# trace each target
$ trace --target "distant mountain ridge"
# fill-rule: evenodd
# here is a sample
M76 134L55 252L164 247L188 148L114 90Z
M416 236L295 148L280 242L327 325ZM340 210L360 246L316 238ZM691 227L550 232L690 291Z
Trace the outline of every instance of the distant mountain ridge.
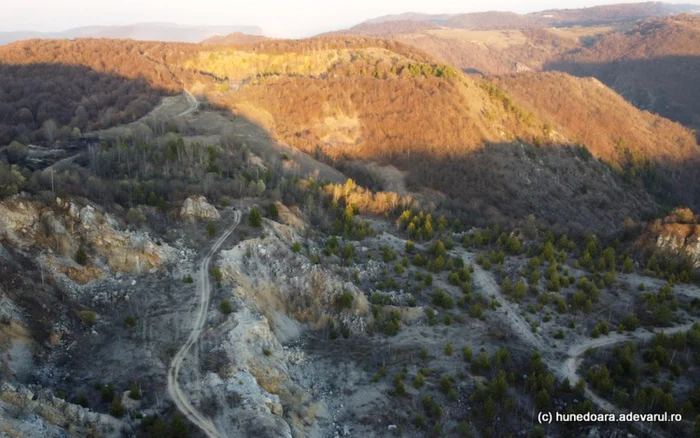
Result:
M659 2L646 2L625 4L605 5L576 9L554 9L524 14L517 14L512 12L494 11L478 12L455 14L428 14L411 12L378 17L359 24L358 28L368 24L390 23L396 21L418 21L436 24L444 27L477 30L504 29L521 29L533 27L591 26L624 22L631 22L646 18L683 13L700 13L700 5L694 4L671 4Z
M262 30L259 26L236 25L222 25L218 26L202 25L181 25L170 23L137 23L137 24L114 26L93 26L79 27L57 32L46 32L24 31L0 32L0 45L8 44L15 41L27 39L40 38L108 38L153 41L182 42L196 43L218 35L226 35L237 32L253 35L262 35Z

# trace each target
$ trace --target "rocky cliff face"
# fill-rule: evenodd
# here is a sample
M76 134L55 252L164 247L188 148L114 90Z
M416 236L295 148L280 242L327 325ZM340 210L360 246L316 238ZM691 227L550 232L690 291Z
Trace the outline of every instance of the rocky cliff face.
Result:
M293 345L306 331L323 327L332 320L336 327L346 327L355 332L364 331L367 319L371 317L366 296L350 282L344 281L339 275L311 262L303 255L291 251L290 247L293 242L302 240L296 232L297 228L265 220L265 237L242 241L230 250L222 251L217 262L223 274L223 283L233 287L232 301L237 309L218 330L222 339L209 354L218 357L218 372L209 372L204 380L207 394L222 404L235 393L236 403L227 402L230 409L218 411L215 416L217 424L236 425L236 436L321 436L317 420L328 416L328 409L312 390L291 378L290 367L306 360L305 354ZM348 306L339 306L340 294L348 294L353 298Z
M657 220L650 224L639 240L638 245L647 251L670 257L678 257L688 259L696 269L700 268L700 225L697 217L689 209L684 208L674 210L670 215L662 220Z
M700 268L700 225L694 224L666 224L665 226L654 228L656 236L655 245L657 250L666 255L679 257L687 257L692 263L694 268Z
M191 196L185 200L181 209L180 214L181 219L193 223L199 221L217 221L220 219L220 215L216 208L207 202L206 198L203 196Z
M0 432L9 436L30 437L55 437L72 436L86 436L117 437L122 436L122 430L125 425L122 421L107 415L96 413L77 405L69 403L59 398L55 397L51 391L35 386L13 385L3 381L0 385Z
M0 242L5 241L10 246L27 251L37 250L43 253L42 262L47 270L60 277L64 276L80 284L115 273L140 273L161 268L163 264L176 257L176 251L168 245L152 240L147 232L126 230L118 218L87 202L76 200L65 201L57 198L55 202L48 206L34 200L16 198L0 203ZM77 256L79 252L84 253L85 258Z

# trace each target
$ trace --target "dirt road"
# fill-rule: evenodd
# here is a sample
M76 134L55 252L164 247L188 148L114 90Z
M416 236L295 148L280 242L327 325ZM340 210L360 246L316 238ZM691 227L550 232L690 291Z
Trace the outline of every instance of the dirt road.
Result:
M210 438L217 438L222 436L210 419L206 417L193 406L186 395L182 390L178 381L180 369L191 348L198 341L207 319L211 288L209 273L209 269L212 257L240 222L241 212L235 211L233 223L214 243L209 251L200 264L198 280L199 306L190 336L174 357L169 367L167 384L169 394L183 415L202 430Z
M194 111L199 107L199 103L195 97L187 90L184 90L184 93L187 99L190 106L188 109L177 115L173 117L173 118L186 116Z
M466 252L459 253L463 258L466 265L472 264L474 268L474 277L475 285L488 295L489 298L495 298L501 305L496 312L515 334L528 344L539 351L543 356L551 350L539 334L534 333L529 323L520 314L518 306L507 300L500 292L500 288L490 273L486 271L477 264L474 259L475 254Z

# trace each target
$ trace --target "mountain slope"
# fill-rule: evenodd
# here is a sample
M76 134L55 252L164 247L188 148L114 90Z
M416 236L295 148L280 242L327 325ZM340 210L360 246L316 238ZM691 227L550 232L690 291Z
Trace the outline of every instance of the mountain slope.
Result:
M597 26L605 24L611 24L628 23L643 19L681 13L694 13L700 11L700 6L692 4L672 4L657 2L636 3L605 5L576 9L554 9L524 14L517 14L510 12L491 11L456 14L432 14L410 13L382 16L363 22L375 24L408 20L434 23L445 27L470 29L475 30L498 29L520 29L537 26L556 27L585 26Z
M551 63L545 67L550 70L562 70L578 76L595 76L639 107L653 111L687 126L700 126L700 83L697 79L700 75L700 16L682 15L647 21L624 33L613 33L602 38L589 48L573 52L563 57L562 61Z
M392 165L407 173L407 182L413 191L433 190L433 199L466 213L474 223L520 223L533 213L538 220L577 231L617 228L625 217L636 217L655 210L655 203L640 187L628 186L617 180L609 168L598 161L583 162L580 150L571 146L576 139L564 134L552 138L548 147L535 148L553 121L526 108L490 82L465 76L417 49L392 41L340 38L317 38L298 41L268 41L232 47L105 40L35 41L15 44L0 49L0 60L26 73L28 81L37 71L49 72L67 64L87 70L83 74L89 78L92 72L113 75L128 84L137 81L148 87L143 91L154 98L186 89L219 108L227 109L258 124L282 142L339 166L350 159ZM70 86L56 86L48 90L32 87L13 86L28 93L16 102L10 89L7 93L9 105L21 108L24 100L35 103L31 110L37 138L42 138L41 120L53 117L61 129L74 127L73 107L81 102L81 95L95 94L95 89L75 90L69 105L41 106L41 99L55 102ZM112 97L94 103L87 112L87 130L124 122L137 115L120 108L138 95L119 100L117 86ZM16 111L1 121L12 125ZM562 133L567 131L555 125L552 130Z

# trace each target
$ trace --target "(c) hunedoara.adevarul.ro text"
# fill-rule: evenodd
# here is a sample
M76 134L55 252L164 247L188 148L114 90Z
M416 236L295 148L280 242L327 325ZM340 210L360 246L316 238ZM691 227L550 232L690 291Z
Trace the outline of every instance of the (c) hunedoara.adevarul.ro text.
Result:
M678 422L682 421L682 414L665 413L634 413L634 412L614 414L615 413L585 413L581 414L556 412L553 414L550 412L539 412L537 421L541 424L550 424L553 422Z

